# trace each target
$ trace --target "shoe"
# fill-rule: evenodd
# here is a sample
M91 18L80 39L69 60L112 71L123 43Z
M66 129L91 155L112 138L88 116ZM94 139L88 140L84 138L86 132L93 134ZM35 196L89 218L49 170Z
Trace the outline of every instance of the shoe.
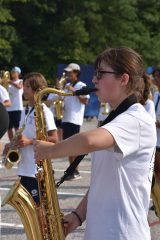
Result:
M82 178L78 170L75 170L73 175L75 180L77 180L81 178Z
M64 180L69 181L81 179L81 175L80 175L79 171L75 170L73 174L68 176L66 176L68 177Z

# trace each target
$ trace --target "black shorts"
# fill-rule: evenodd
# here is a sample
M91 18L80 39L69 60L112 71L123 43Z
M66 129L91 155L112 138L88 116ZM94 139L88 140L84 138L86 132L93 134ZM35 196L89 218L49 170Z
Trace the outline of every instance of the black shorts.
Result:
M9 116L9 128L7 129L18 128L19 128L19 126L21 118L21 111L20 110L18 111L14 111L8 112Z
M57 128L62 128L62 120L61 119L59 120L55 118L55 123Z
M69 138L71 136L80 132L80 125L78 125L71 123L67 122L63 122L62 124L63 134L63 139Z
M19 177L21 177L20 182L24 187L29 192L36 203L37 204L39 204L40 200L39 196L38 185L37 179L33 177L21 176Z

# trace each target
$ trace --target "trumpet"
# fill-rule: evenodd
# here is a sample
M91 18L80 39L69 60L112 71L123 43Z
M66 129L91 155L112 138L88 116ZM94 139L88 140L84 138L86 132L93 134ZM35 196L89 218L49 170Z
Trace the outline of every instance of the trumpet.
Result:
M21 159L21 155L19 150L16 146L17 141L18 139L21 135L24 129L23 125L19 130L17 130L14 136L9 145L9 149L6 155L4 152L2 155L2 164L8 169L12 168L15 165L19 163Z
M7 89L8 89L8 82L10 79L10 72L8 71L1 70L0 73L0 84Z

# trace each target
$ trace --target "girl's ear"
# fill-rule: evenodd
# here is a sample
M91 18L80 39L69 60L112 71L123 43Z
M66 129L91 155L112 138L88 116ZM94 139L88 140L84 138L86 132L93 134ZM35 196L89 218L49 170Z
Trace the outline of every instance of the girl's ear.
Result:
M124 73L121 77L121 86L127 86L127 85L129 81L129 75L126 73Z

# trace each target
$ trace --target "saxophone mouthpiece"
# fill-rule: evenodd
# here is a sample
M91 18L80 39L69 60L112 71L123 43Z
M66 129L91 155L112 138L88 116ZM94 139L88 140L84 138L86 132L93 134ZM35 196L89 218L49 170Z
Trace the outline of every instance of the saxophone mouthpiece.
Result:
M84 87L80 89L75 91L74 94L75 95L77 96L82 95L87 95L93 92L97 91L97 89L96 88Z

